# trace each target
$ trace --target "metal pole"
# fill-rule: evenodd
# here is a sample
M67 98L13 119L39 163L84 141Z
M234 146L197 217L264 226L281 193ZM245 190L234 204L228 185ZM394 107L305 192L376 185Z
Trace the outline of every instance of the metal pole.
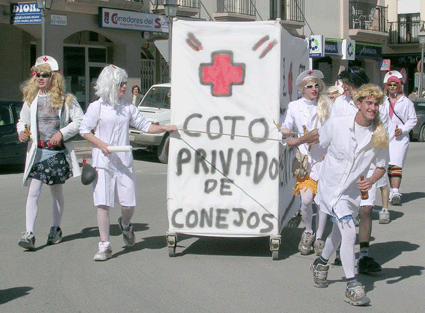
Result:
M171 84L171 77L172 59L172 33L173 17L170 16L169 19L169 54L169 78Z
M420 76L419 87L420 85L419 94L419 98L423 98L423 72L424 64L423 66L424 58L424 45L422 42L421 47L421 67Z
M42 42L42 55L45 55L46 45L45 36L46 38L46 25L45 27L46 19L46 11L47 10L43 9L41 11L41 22Z

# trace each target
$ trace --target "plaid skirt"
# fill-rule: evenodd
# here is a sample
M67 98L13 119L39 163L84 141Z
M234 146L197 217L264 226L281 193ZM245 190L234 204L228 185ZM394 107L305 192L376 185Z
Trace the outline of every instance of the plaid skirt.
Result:
M66 157L65 153L61 151L55 154L49 158L38 163L34 164L29 174L29 177L39 180L48 185L64 184L66 180L72 177L72 171Z

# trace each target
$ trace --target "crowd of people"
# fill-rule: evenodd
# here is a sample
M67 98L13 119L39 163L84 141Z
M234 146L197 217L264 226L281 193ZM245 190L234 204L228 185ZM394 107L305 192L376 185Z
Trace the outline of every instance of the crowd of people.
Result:
M305 175L298 175L295 192L301 194L301 212L305 228L298 249L302 255L316 253L318 257L311 266L315 287L324 288L328 286L329 258L337 251L337 257L334 264L342 264L347 280L345 301L353 305L368 305L370 301L355 274L355 261L356 223L359 227L359 239L360 251L357 269L360 274L379 272L383 269L369 254L369 246L372 229L372 215L378 186L381 190L382 208L379 212L379 224L390 224L389 204L400 205L402 196L399 190L401 181L403 167L409 145L409 133L418 121L413 104L403 93L402 76L398 71L390 71L384 77L384 91L379 86L371 84L364 70L358 67L352 67L343 71L338 75L336 84L327 90L327 106L320 105L323 73L317 70L305 71L298 76L297 83L304 98L290 103L283 119L282 133L289 146L298 148L298 153L308 157L307 170ZM324 214L329 216L333 224L331 233L323 243ZM316 207L316 234L313 230L312 223L313 210L311 204L314 200ZM323 114L323 108L330 111L329 115ZM390 183L390 190L387 185L387 175Z
M390 224L389 204L400 205L402 201L400 189L403 168L409 145L409 133L417 121L413 103L403 94L402 75L396 71L387 72L384 79L384 88L371 84L364 70L358 67L350 67L338 74L336 84L325 91L324 76L318 69L301 72L296 82L303 97L289 103L284 115L281 131L289 147L297 147L297 157L304 168L298 170L295 194L301 197L301 212L304 228L298 247L301 255L316 254L317 258L311 266L315 286L322 289L328 286L329 259L337 251L335 263L343 266L347 283L344 300L354 305L367 305L370 301L355 274L355 258L356 226L359 227L360 254L357 266L358 273L381 272L381 266L370 256L369 245L372 229L372 215L378 186L381 190L382 206L379 215L379 224ZM109 212L116 202L121 206L121 217L117 220L126 246L134 246L135 236L131 222L136 205L136 182L131 150L111 153L110 146L129 146L129 126L150 133L172 132L177 130L175 125L157 125L147 121L136 107L141 98L140 88L133 85L131 101L125 97L128 76L125 70L113 65L105 66L95 83L95 91L99 99L91 103L84 114L74 96L66 92L63 78L56 60L49 56L40 56L32 69L32 77L23 84L23 106L17 126L19 141L29 142L23 182L28 188L26 207L26 228L17 244L28 250L35 249L34 227L38 209L38 200L43 184L49 184L53 201L53 220L46 244L56 244L62 241L61 221L64 210L63 185L68 178L80 176L80 168L70 138L79 134L93 145L92 164L97 173L93 185L93 199L97 212L97 218L100 240L94 261L105 261L113 256L109 236L110 221ZM328 218L333 222L332 230L328 238L323 237ZM315 207L316 211L315 226L313 220Z

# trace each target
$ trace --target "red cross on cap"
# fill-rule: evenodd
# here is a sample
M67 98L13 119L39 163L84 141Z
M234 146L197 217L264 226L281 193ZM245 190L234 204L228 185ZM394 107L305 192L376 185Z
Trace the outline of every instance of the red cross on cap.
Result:
M42 59L46 62L48 61L48 60L47 56L46 56Z
M387 73L390 75L392 75L392 72Z
M314 72L310 71L306 74L310 75Z

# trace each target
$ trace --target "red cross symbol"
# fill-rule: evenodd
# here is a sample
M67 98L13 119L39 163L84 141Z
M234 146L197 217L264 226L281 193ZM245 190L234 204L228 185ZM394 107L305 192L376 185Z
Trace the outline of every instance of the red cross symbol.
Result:
M390 77L392 74L392 72L387 73L389 74Z
M306 74L311 75L312 75L312 73L314 72L310 71Z
M43 59L43 61L47 62L48 60L49 59L45 56Z
M212 53L212 63L206 64L205 63L200 65L200 76L201 84L206 85L211 85L212 95L215 96L232 96L232 85L242 85L244 82L245 68L245 64L236 64L232 65L233 61L233 53L228 51L226 52Z

